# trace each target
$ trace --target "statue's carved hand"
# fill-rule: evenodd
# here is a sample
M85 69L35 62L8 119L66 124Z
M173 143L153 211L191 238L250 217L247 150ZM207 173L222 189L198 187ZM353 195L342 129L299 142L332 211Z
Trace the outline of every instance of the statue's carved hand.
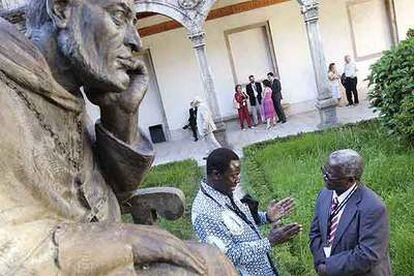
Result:
M86 89L85 92L89 100L100 107L101 111L101 120L104 127L120 139L130 144L136 143L139 138L137 134L138 124L138 108L146 93L148 86L148 73L145 64L137 58L134 58L124 62L128 63L130 79L130 84L126 91L119 93L95 93Z
M134 259L134 263L137 268L144 268L151 269L151 267L157 267L161 265L169 264L183 268L195 274L203 274L206 270L203 260L199 258L191 252L189 248L180 240L166 231L149 226L143 226L136 226L126 231L130 232L126 235L131 239L130 241L132 245Z
M129 86L126 91L119 93L95 93L95 91L84 91L87 95L89 100L93 103L99 106L102 110L115 109L120 109L126 113L136 113L136 112L146 93L148 86L148 74L147 69L143 61L135 57L125 61L125 63L128 63L128 73L130 77L130 82Z
M170 275L171 271L185 271L197 275L204 275L207 269L204 260L189 248L185 243L166 231L153 226L110 223L91 223L89 224L64 224L55 232L54 239L56 243L58 251L57 261L63 274L92 275L101 274L114 270L121 270L134 264L136 272L143 271L166 271L166 274L156 274L159 275Z

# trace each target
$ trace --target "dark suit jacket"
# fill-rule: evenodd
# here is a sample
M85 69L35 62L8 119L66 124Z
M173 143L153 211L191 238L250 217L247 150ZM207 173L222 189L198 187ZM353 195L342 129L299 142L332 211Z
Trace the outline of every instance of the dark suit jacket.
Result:
M190 108L189 111L189 118L188 120L190 125L191 125L195 126L196 124L197 112L197 108Z
M279 101L283 99L281 92L281 84L280 80L279 80L275 78L272 84L272 100L275 101Z
M389 226L386 208L381 199L371 190L364 185L360 185L355 192L346 205L338 226L335 238L332 245L331 254L330 258L325 258L323 248L326 243L328 228L328 219L330 211L333 192L323 188L318 197L315 215L311 226L310 237L310 248L314 258L315 267L321 263L325 263L327 267L328 276L345 276L352 275L381 276L392 275L388 249L389 233Z
M254 93L251 82L246 87L246 91L249 97L250 103L250 105L255 106L256 104L256 96L255 98ZM258 95L257 96L257 100L260 105L262 101L262 87L260 83L259 82L255 82L256 90Z

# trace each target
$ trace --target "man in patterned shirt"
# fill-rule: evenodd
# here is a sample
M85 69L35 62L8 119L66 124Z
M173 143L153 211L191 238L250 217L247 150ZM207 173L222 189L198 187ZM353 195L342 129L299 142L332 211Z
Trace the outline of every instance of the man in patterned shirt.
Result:
M233 193L240 181L240 159L231 149L220 148L213 151L207 158L207 180L201 183L201 187L194 201L192 211L192 222L196 233L202 242L216 245L222 251L227 255L241 275L279 275L270 257L271 247L286 242L301 232L302 226L296 223L291 224L281 227L277 227L281 219L292 212L294 205L293 198L287 198L277 203L272 201L269 205L267 212L257 212L257 206L243 204ZM258 227L272 222L274 226L267 237L261 237Z

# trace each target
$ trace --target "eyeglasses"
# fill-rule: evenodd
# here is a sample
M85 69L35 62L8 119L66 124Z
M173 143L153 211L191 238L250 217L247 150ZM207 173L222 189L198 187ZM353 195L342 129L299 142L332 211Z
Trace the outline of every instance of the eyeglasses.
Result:
M323 177L325 181L338 181L344 179L343 177L334 177L331 175L329 173L325 168L326 167L321 167L321 172L322 170Z

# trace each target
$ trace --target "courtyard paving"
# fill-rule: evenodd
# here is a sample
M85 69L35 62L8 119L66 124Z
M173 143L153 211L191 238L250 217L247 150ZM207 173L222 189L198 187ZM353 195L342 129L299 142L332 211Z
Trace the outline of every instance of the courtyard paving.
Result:
M242 149L247 146L256 143L281 137L284 137L301 133L312 132L318 130L317 126L320 121L318 110L289 116L286 124L278 124L270 129L266 129L265 125L260 125L253 129L248 129L244 131L240 130L239 124L237 120L233 120L226 123L227 135L227 140L234 150L242 157L243 152ZM203 158L206 154L207 148L203 141L194 142L190 131L188 131L188 138L180 140L161 143L154 145L155 151L155 165L188 159L195 159L201 167L206 164ZM354 123L374 118L378 115L369 108L369 103L365 100L358 105L349 107L343 106L337 108L337 112L338 118L341 124Z

